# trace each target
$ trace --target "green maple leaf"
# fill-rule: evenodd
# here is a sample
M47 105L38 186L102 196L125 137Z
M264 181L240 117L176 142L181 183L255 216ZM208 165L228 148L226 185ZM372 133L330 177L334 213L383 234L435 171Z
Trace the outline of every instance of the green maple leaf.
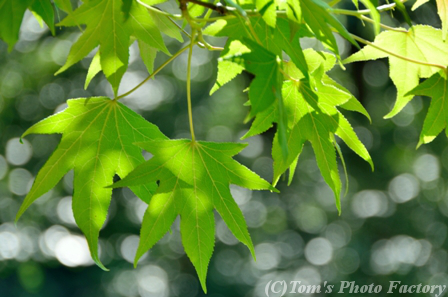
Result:
M442 31L429 26L418 25L413 27L407 32L387 31L383 32L376 37L373 44L390 52L410 59L428 63L448 65L448 43L442 41ZM349 63L358 61L373 60L388 57L390 65L390 76L397 89L397 98L394 107L385 117L389 118L394 116L404 108L409 101L413 98L413 94L406 94L411 90L418 85L420 78L427 78L440 70L438 67L432 67L407 61L380 50L372 46L366 46L360 51L347 58L342 62Z
M23 135L34 134L45 134L62 133L62 138L58 146L37 175L33 185L19 209L16 221L34 201L54 187L69 170L74 169L74 180L73 211L76 222L86 236L92 257L101 268L105 269L99 260L97 248L99 232L105 221L111 197L112 190L104 187L111 184L115 174L123 177L144 161L139 147L133 145L134 142L166 138L155 125L148 122L140 116L122 104L105 97L95 97L67 100L68 108L59 113L44 119L28 129ZM148 183L142 186L133 188L136 194L144 199L154 191L157 185Z
M341 183L336 160L336 150L337 146L334 135L339 136L353 151L370 164L373 171L373 163L368 152L355 133L347 119L341 114L337 107L345 103L350 99L351 95L331 85L324 84L321 78L324 68L320 66L314 73L311 84L305 84L293 75L297 72L292 65L286 65L292 67L293 72L286 69L288 73L295 80L285 81L282 90L285 107L288 117L288 129L287 144L289 152L288 158L284 158L281 152L281 145L276 134L274 139L272 153L274 161L274 186L282 174L289 168L291 181L300 154L304 143L310 141L314 151L319 169L324 179L333 191L337 208L340 213L340 201Z
M270 26L274 28L276 27L277 15L277 7L279 4L279 0L255 0L255 4L258 11L259 11L263 18L266 23Z
M205 283L208 265L213 251L214 241L214 218L213 209L216 209L237 239L246 245L254 257L254 248L242 213L233 199L228 185L233 184L250 189L268 189L276 191L270 184L231 158L246 146L246 144L232 143L197 142L189 140L156 140L137 144L155 156L140 166L122 180L114 184L113 187L131 186L160 181L159 187L150 201L143 219L139 245L135 260L135 265L139 258L157 242L169 229L178 214L181 216L181 232L183 245L199 276L203 288L206 293Z
M282 79L279 67L280 61L277 56L250 40L243 40L251 50L251 52L243 54L241 58L244 62L244 68L251 73L255 74L255 78L251 82L249 90L249 99L251 103L251 114L254 115L266 109L275 101L277 92L281 91Z
M436 0L438 13L442 23L442 31L443 39L445 42L448 29L448 5L446 1L444 0Z
M433 141L442 130L446 128L448 121L448 81L438 73L436 73L408 93L412 95L422 95L432 97L431 103L422 128L418 145L425 144ZM448 132L445 130L446 133L448 137Z
M354 132L350 124L337 108L338 107L362 113L368 117L368 113L350 92L330 78L325 72L331 70L335 64L336 60L334 56L328 53L319 53L308 48L304 53L310 73L310 80L304 77L300 70L291 62L285 63L283 69L288 76L282 87L282 96L287 124L286 140L282 141L279 128L273 142L272 154L274 161L274 176L273 180L274 186L278 181L280 176L289 168L289 183L291 183L300 153L305 142L310 141L315 152L318 165L325 180L335 194L336 206L340 212L340 196L341 184L336 159L336 144L334 135L338 135L348 146L365 160L373 167L372 161L367 151ZM266 110L257 114L251 128L243 138L245 138L262 133L280 121L279 105L273 104ZM285 159L283 145L287 146L288 154Z
M273 126L273 123L278 123L278 104L272 104L269 108L264 111L257 114L249 130L242 138L243 139L263 133ZM322 64L323 68L323 72L327 72L334 67L336 60L334 56L328 53L322 52L317 52L311 49L306 49L303 53L310 73L314 73ZM340 107L350 111L354 111L364 114L370 121L370 117L365 109L360 103L346 88L332 80L328 75L324 73L321 78L321 82L326 85L335 87L339 91L345 92L347 97L349 97L348 101L340 105ZM289 65L288 70L293 76L299 79L305 78L301 72L296 68L294 68ZM313 104L312 100L309 104Z
M309 31L305 30L304 26L300 26L298 31L294 31L291 27L291 23L283 19L278 19L276 28L272 28L266 24L262 18L256 17L251 18L251 23L257 36L260 40L263 46L257 45L253 43L246 44L248 39L250 43L251 34L241 29L241 23L237 20L233 19L227 20L220 20L205 29L204 34L215 36L230 36L218 62L218 75L217 80L210 93L214 93L215 91L238 75L244 69L251 71L240 61L231 61L240 58L243 54L254 51L254 54L246 56L249 62L255 58L259 64L260 59L266 59L266 63L273 65L276 56L281 57L283 51L289 55L299 69L307 76L308 72L307 66L298 37L311 36ZM272 103L272 96L266 100ZM272 54L266 54L267 51Z
M436 0L437 8L438 13L442 23L442 33L443 39L445 42L448 29L448 6L446 1L444 0ZM430 0L418 0L413 4L412 8L412 12L418 8L422 5L429 1Z
M0 0L0 38L4 40L8 45L8 50L11 51L18 40L21 25L24 14L27 8L31 10L39 21L43 20L48 26L54 35L54 13L52 3L48 0L22 0L18 1L14 0Z
M357 47L359 47L357 43L346 29L331 13L332 9L328 4L321 0L299 0L301 6L297 5L297 0L288 0L288 10L292 12L287 14L290 20L301 23L302 19L314 34L316 38L320 40L325 45L339 58L339 52L335 37L331 28L332 26L338 33Z
M145 8L133 0L127 12L128 16L126 19L122 9L123 4L121 0L94 0L86 2L76 10L65 18L60 24L64 26L78 26L81 24L86 24L86 29L81 36L73 45L70 50L66 63L58 70L57 74L62 72L89 54L93 49L99 45L100 59L100 66L111 85L116 94L122 77L126 70L128 65L130 39L131 35L144 42L152 47L163 51L169 54L158 28L150 16Z

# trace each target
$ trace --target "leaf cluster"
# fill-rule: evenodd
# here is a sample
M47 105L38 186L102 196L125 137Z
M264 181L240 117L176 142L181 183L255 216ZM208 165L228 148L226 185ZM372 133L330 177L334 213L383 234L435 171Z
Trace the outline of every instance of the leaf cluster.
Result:
M247 246L255 258L252 242L243 214L231 195L229 186L233 184L253 190L278 191L274 188L282 175L289 171L288 184L292 181L304 144L310 142L323 178L334 194L336 208L341 212L342 183L339 171L338 156L344 169L345 164L339 143L343 142L374 169L369 153L354 131L345 113L358 112L370 119L368 112L349 90L329 75L329 70L352 62L388 58L391 78L397 90L396 103L386 118L396 116L416 94L433 98L421 132L419 144L431 142L446 126L448 119L447 67L448 63L447 14L443 0L437 2L439 15L442 21L442 29L412 23L404 3L398 0L391 4L380 5L374 0L353 1L354 10L339 9L337 0L328 3L322 0L226 0L221 3L196 0L179 0L177 14L162 9L164 0L86 0L74 9L70 0L0 0L0 37L12 50L19 37L20 24L27 8L55 34L58 27L72 27L82 32L71 48L66 61L56 74L65 71L91 53L95 53L86 76L86 88L96 75L102 72L114 91L115 98L100 97L69 99L67 109L38 122L23 134L63 134L59 145L40 170L17 215L17 220L33 202L54 187L69 170L74 170L73 212L77 223L86 236L93 260L103 269L98 252L98 236L106 219L113 188L127 186L148 205L141 228L140 243L134 263L168 231L176 217L180 214L182 241L186 252L196 269L204 291L208 266L214 247L214 209L218 212L237 239ZM244 148L244 144L204 142L195 139L192 111L191 84L191 58L195 46L219 52L216 83L210 91L211 95L244 71L255 76L248 89L248 121L253 121L244 139L275 128L275 135L272 141L273 176L271 184L232 158ZM188 49L187 100L191 139L169 139L155 126L118 101L134 91ZM141 58L149 73L149 77L127 93L118 95L120 83L129 65L129 48L135 41L138 46ZM349 32L340 19L340 14L372 23L375 39L371 42ZM381 13L396 8L404 17L408 29L391 27L381 23ZM360 50L347 58L342 59L336 34ZM175 53L171 53L164 42L168 38L190 42ZM316 39L326 50L303 49L301 41L307 38ZM207 42L218 37L227 38L223 49ZM154 62L160 51L168 58L155 70ZM153 154L147 162L143 157L142 149ZM55 14L66 16L58 23L54 24ZM427 2L418 0L411 9L416 9ZM113 185L116 173L122 179Z

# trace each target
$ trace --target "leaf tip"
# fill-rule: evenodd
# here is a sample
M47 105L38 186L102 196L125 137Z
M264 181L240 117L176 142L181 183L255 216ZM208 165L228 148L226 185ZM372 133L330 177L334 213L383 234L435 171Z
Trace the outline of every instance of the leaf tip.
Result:
M271 186L270 184L269 189L271 192L279 193L281 192L272 185ZM278 179L276 182L277 184Z
M102 269L104 271L109 271L109 269L104 266L100 260L98 256L99 255L93 255L92 258L96 265Z
M205 294L207 294L207 292L206 281L205 276L200 276L199 280L200 279L201 286Z

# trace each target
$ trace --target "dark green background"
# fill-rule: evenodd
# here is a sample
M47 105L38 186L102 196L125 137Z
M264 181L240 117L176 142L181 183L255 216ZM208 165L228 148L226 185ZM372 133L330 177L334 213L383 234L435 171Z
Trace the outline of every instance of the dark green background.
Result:
M427 284L448 285L447 221L448 203L446 184L448 164L447 140L442 134L433 143L415 149L430 99L417 97L397 116L391 120L381 118L392 108L396 91L388 76L388 61L384 60L348 65L345 73L337 66L331 73L332 77L351 90L364 105L372 117L372 124L361 115L344 112L371 154L375 164L375 171L371 173L368 164L342 145L350 181L348 194L342 199L342 216L337 215L332 193L320 175L311 149L308 144L300 158L297 172L292 185L287 188L285 180L279 183L280 194L251 191L234 187L232 191L246 217L257 254L257 263L252 260L248 250L233 237L217 215L215 251L209 267L208 280L208 296L265 296L265 286L270 280L301 281L305 284L327 283L335 285L333 296L356 296L352 294L337 294L341 281L355 281L357 285L381 284L384 291L376 296L385 296L390 281L398 280L405 284ZM13 220L20 204L35 175L56 146L60 135L28 136L22 145L17 138L35 122L62 109L66 99L96 95L111 95L110 87L102 74L95 78L87 90L82 87L92 55L57 77L52 74L63 64L71 44L80 33L58 28L57 37L52 37L47 29L40 28L32 15L27 13L23 23L20 41L12 52L8 54L6 43L0 43L0 297L40 296L45 297L74 296L202 296L196 273L181 247L178 220L171 233L165 236L133 270L131 262L136 248L140 222L145 205L129 191L118 189L114 193L109 216L100 238L101 257L111 272L104 272L90 262L82 235L71 219L70 196L72 192L72 178L70 174L53 190L31 206L15 227ZM193 59L193 95L195 130L198 140L237 141L250 126L243 123L249 109L242 104L247 100L247 93L241 93L250 83L250 75L242 75L210 97L208 93L215 79L217 54L196 48ZM146 85L123 102L157 125L170 138L189 138L185 85L186 55L182 55ZM273 128L264 135L248 139L249 147L236 159L270 181L272 175L270 145L274 132ZM123 80L121 93L133 87L148 75L139 58L137 48L132 45L129 69ZM414 21L441 27L434 3L430 2L410 14ZM342 19L351 32L372 40L372 27L352 19ZM342 54L345 58L353 50L347 42L340 40ZM383 12L383 23L398 26L400 22ZM168 48L174 53L182 45L167 39ZM305 40L303 45L321 48L314 40ZM168 58L160 53L155 64L159 65ZM221 45L226 41L212 38L211 43ZM397 11L394 16L402 20Z

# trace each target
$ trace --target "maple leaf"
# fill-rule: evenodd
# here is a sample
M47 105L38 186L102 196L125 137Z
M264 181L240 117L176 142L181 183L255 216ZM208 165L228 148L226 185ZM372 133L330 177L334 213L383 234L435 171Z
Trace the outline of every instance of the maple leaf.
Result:
M266 77L262 71L250 71L251 66L246 67L239 58L245 58L250 64L252 59L257 64L263 63L270 64L270 70L276 70L276 56L282 57L283 51L289 55L299 69L307 76L308 72L307 65L301 49L299 37L311 36L310 32L300 25L297 31L292 30L288 21L284 19L278 19L276 28L272 28L266 24L262 18L258 17L252 17L251 22L255 33L263 46L251 42L252 35L244 30L240 30L241 24L238 20L233 19L227 20L219 20L205 29L204 34L215 36L229 36L224 49L218 62L218 75L217 80L210 93L212 93L231 80L244 69L256 75L258 73ZM272 103L272 96L270 91L267 101ZM262 98L256 99L253 100L265 101ZM253 54L241 55L252 52Z
M112 187L130 186L144 184L150 182L160 181L159 187L151 199L143 219L139 245L135 260L135 265L139 258L157 242L169 229L178 214L181 216L181 232L183 245L198 274L203 288L206 293L205 281L209 261L213 252L214 240L214 218L213 209L216 209L236 238L246 245L254 257L254 248L242 213L233 199L228 185L233 184L250 189L258 190L265 189L276 191L269 183L247 168L231 158L244 148L246 144L236 143L220 143L196 141L183 139L179 140L157 140L136 144L152 154L152 158L138 167L122 180L116 183Z
M68 108L39 122L28 129L23 135L62 133L62 138L58 146L51 156L40 170L36 177L31 189L25 198L16 216L16 221L34 201L54 187L69 170L74 169L74 180L73 211L76 222L85 235L87 239L92 257L101 268L106 269L99 260L97 247L99 232L105 221L113 189L103 187L112 184L115 173L123 177L144 161L139 147L133 145L134 142L166 138L158 128L122 104L105 97L94 97L67 100ZM148 183L142 186L131 188L135 193L144 200L155 191L156 184Z
M101 68L116 94L122 77L126 70L128 65L130 38L131 34L143 42L152 47L163 51L169 54L158 28L152 19L145 8L133 0L131 1L127 19L122 11L122 0L93 0L86 2L76 10L65 18L59 25L68 26L78 26L81 24L86 24L86 29L80 37L73 45L70 50L66 63L60 68L56 74L63 72L86 56L95 48L99 45L100 59Z
M418 145L417 146L428 143L434 140L441 131L446 128L448 121L448 81L438 73L436 73L408 93L411 95L420 95L432 97L431 103L427 114L425 118ZM447 136L448 136L448 132L446 131Z
M346 93L349 98L346 102L339 106L347 110L359 112L364 115L370 120L370 116L365 109L355 97L344 87L333 80L325 73L332 69L334 67L336 60L334 56L325 52L318 52L311 49L305 49L303 52L310 73L313 73L322 65L324 73L321 78L322 83L328 86L333 86L338 90ZM249 130L242 138L243 139L263 133L273 126L273 123L278 123L278 104L272 104L269 108L264 111L257 114ZM293 77L300 79L304 78L303 74L296 68L294 68L289 64L287 68Z
M289 131L286 142L288 147L289 154L286 160L281 152L281 145L278 140L278 132L275 137L273 143L272 155L274 160L274 186L282 174L289 168L291 182L298 159L305 141L310 141L314 151L319 169L324 179L333 191L337 208L340 214L340 199L341 183L337 164L335 147L337 147L334 135L339 136L353 151L370 164L373 171L373 163L368 152L353 130L349 122L336 107L345 103L350 99L351 95L331 85L327 85L317 78L323 74L323 66L317 69L311 84L305 84L292 75L295 71L288 71L288 67L295 67L291 64L285 67L292 79L284 82L282 90L285 108L288 115L288 125Z
M275 28L276 26L277 17L277 13L276 11L280 1L278 0L255 0L255 4L258 11L259 11L263 18L266 23L267 24L271 27Z
M23 0L19 1L11 0L0 0L0 38L4 40L8 45L8 50L11 51L18 40L20 28L25 11L29 8L34 14L42 26L42 20L47 24L53 35L54 33L54 13L52 3L48 0Z
M278 129L273 142L272 154L274 161L274 172L273 185L277 183L281 175L289 168L289 183L291 183L300 153L305 142L310 141L315 152L318 165L325 180L335 194L336 206L340 212L340 197L341 183L337 167L334 135L338 135L348 146L365 160L373 167L372 161L367 151L354 132L350 124L336 107L342 108L362 113L368 117L368 113L350 92L334 81L325 73L333 68L336 61L335 57L329 53L317 52L311 49L306 49L304 54L310 73L310 79L305 78L299 69L291 62L284 63L283 69L287 75L282 87L282 97L287 124L286 140L282 144L280 128ZM243 138L249 137L262 133L280 121L279 104L273 104L266 110L257 114L250 129ZM289 154L285 156L282 145L286 145Z
M327 3L321 0L302 0L298 1L294 0L287 0L288 8L293 11L288 14L288 18L293 21L302 22L302 17L306 24L314 34L317 39L318 39L325 45L339 58L339 52L336 40L333 34L331 27L333 27L338 33L357 47L359 48L357 43L343 25L332 15L329 13L333 10ZM300 2L300 5L299 5L295 2Z
M408 31L399 32L397 31L387 31L383 32L376 37L373 45L377 46L397 55L410 59L428 63L448 65L448 43L442 41L442 31L429 26L418 25L413 27ZM394 116L404 108L409 101L413 98L413 94L406 94L411 90L418 85L420 78L427 78L440 70L440 68L414 63L404 60L372 46L368 45L358 52L344 60L343 63L349 63L358 61L373 60L388 57L390 65L390 76L397 89L397 98L394 107L384 118L390 118Z

